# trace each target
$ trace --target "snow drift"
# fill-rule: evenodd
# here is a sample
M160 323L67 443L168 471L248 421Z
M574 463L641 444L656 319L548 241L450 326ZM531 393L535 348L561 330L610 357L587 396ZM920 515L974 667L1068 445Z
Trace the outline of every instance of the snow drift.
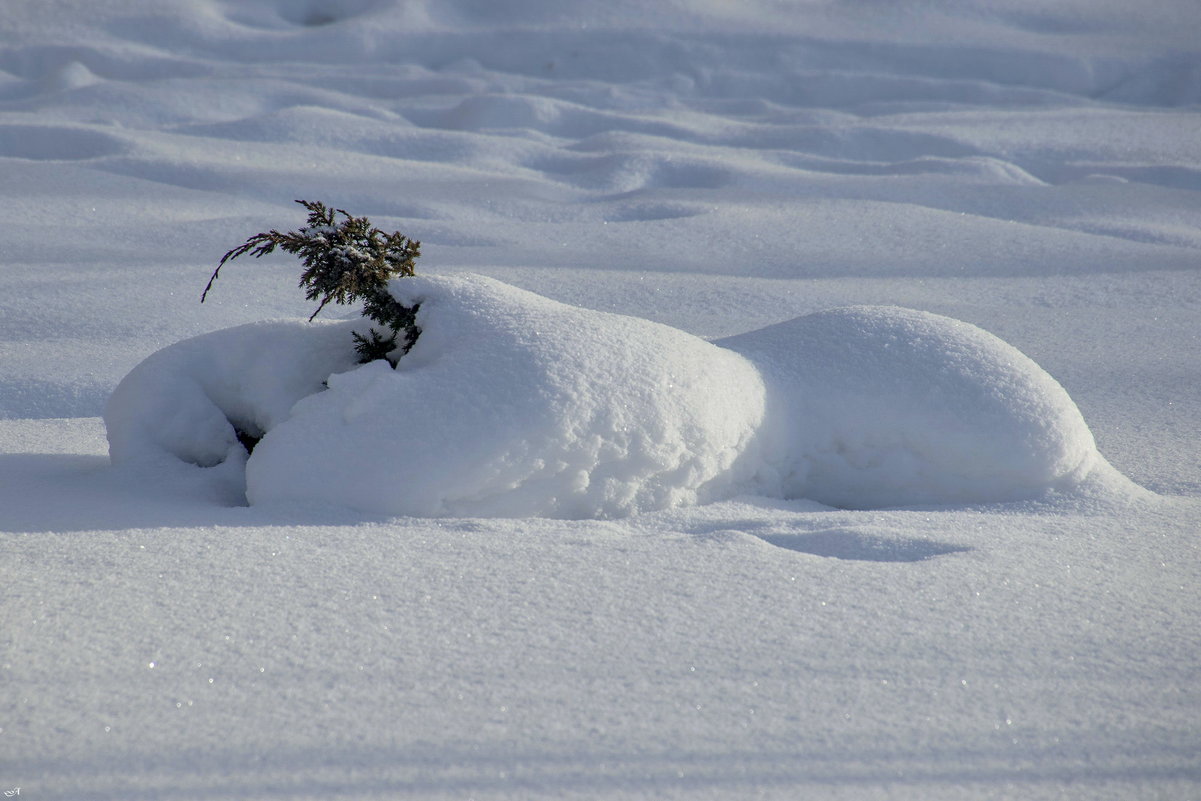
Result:
M161 464L180 461L202 467L245 461L245 452L237 436L237 429L257 437L285 420L298 399L322 390L322 383L330 374L354 367L355 352L345 346L353 329L350 323L271 321L233 327L188 339L158 351L136 366L118 385L107 403L104 415L111 459L114 464L134 462Z
M383 360L356 366L349 345L352 322L312 326L284 321L239 327L185 341L152 355L119 385L105 415L113 463L180 461L221 470L245 484L249 503L327 502L382 514L481 516L612 517L699 503L750 491L853 508L1017 500L1078 482L1095 463L1096 445L1075 404L1051 377L1014 348L972 325L936 315L891 307L855 307L812 314L714 344L661 324L562 304L482 276L394 280L390 290L405 305L420 304L421 337L395 370ZM263 437L247 460L238 432Z
M1051 487L1072 485L1085 476L1097 460L1096 444L1076 405L1054 379L1017 349L971 324L938 315L896 307L858 306L818 312L719 342L755 361L770 384L769 462L777 471L778 490L786 497L802 497L845 508L1004 501L1031 498Z

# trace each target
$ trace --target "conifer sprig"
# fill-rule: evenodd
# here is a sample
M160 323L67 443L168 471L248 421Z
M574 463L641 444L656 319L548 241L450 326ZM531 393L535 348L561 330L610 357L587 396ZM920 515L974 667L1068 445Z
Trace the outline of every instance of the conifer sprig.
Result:
M399 346L406 353L421 332L415 321L417 306L409 307L397 302L386 289L391 278L415 275L414 262L420 255L420 243L397 232L388 234L372 226L368 218L351 216L346 210L326 207L323 203L297 200L309 213L306 226L292 232L282 233L274 229L254 235L224 255L210 278L200 299L203 303L225 263L248 253L256 258L272 253L276 248L300 257L304 267L299 284L306 292L306 299L319 302L310 321L329 303L345 304L360 300L364 303L363 315L391 329L390 334L382 335L372 329L369 338L354 333L356 348L363 362L385 357ZM405 341L397 345L400 332L405 333Z

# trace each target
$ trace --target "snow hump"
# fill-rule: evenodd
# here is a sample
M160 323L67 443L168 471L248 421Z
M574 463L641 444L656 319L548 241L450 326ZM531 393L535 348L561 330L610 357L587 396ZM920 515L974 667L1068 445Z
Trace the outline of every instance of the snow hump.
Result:
M389 514L436 515L587 517L617 516L699 502L724 494L739 477L738 463L755 438L765 405L763 384L754 368L742 357L678 330L643 320L574 308L484 277L422 278L394 280L391 291L405 304L419 303L420 339L395 370L381 360L329 377L329 390L303 399L257 448L247 466L247 491L251 503L316 498Z
M1092 436L1068 394L1038 366L1011 346L972 325L932 314L891 307L855 307L821 312L714 343L647 320L575 308L484 277L461 276L396 279L391 291L403 304L418 304L421 336L395 369L384 361L355 365L350 333L363 320L319 325L278 321L227 329L172 345L143 361L116 389L105 415L113 463L184 461L201 468L245 469L246 497L251 504L330 503L384 515L589 518L623 516L752 493L814 500L846 508L1009 501L1028 498L1078 482L1098 460ZM236 432L263 436L248 459Z
M610 517L707 501L730 494L757 462L750 456L765 409L764 385L754 367L743 357L673 328L638 319L571 307L483 277L416 278L395 281L392 292L406 304L420 303L421 337L395 370L384 361L355 365L348 323L313 326L288 322L243 326L181 342L149 357L119 385L105 414L113 463L179 460L206 467L246 461L246 494L251 503L327 502L390 515ZM234 426L264 436L247 461Z
M776 490L787 497L802 497L845 508L1007 501L1031 498L1051 487L1070 485L1084 476L1097 460L1094 439L1072 399L1054 379L1017 349L972 324L929 313L895 307L859 306L822 311L718 342L752 359L769 384L768 463L775 471Z

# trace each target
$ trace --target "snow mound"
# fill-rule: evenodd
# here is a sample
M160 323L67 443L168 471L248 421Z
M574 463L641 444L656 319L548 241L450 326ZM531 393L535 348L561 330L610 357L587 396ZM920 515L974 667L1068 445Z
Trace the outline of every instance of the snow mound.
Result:
M769 404L765 440L772 448L765 456L774 491L790 498L806 498L844 508L1013 501L1037 497L1049 489L1075 486L1100 461L1092 434L1066 391L1033 361L1008 344L971 324L929 313L894 307L856 306L819 312L717 342L746 356L758 366L768 386Z
M175 457L201 466L245 464L247 499L252 503L328 502L381 514L490 516L611 517L702 502L728 494L758 463L750 456L764 411L764 388L755 368L740 356L678 330L643 320L571 307L483 277L417 278L394 281L391 291L406 304L420 303L421 338L394 371L385 361L354 365L349 324L314 327L278 323L237 328L190 340L157 353L133 371L114 394L106 414L113 463ZM230 420L241 430L265 434L247 461Z
M270 321L229 328L184 340L154 353L134 368L116 387L103 412L111 462L116 464L139 463L159 466L181 462L203 467L230 465L239 470L247 455L237 436L238 430L257 437L286 419L298 399L320 391L327 375L353 367L356 355L346 345L354 328L350 323Z
M395 370L379 361L329 377L329 390L302 400L256 449L247 467L247 496L252 503L318 499L387 514L499 516L610 517L701 502L726 492L741 475L737 465L754 441L764 410L764 389L756 370L743 358L676 329L643 320L571 307L484 277L418 278L393 281L392 294L408 305L419 303L420 339Z
M318 324L271 322L232 328L178 343L151 356L121 381L105 414L113 463L190 463L244 489L251 504L329 503L386 515L585 518L615 517L711 501L749 492L852 508L1014 501L1074 486L1103 462L1080 412L1059 384L1019 351L969 323L896 307L852 307L821 312L714 343L647 320L572 307L482 276L404 278L390 286L398 301L419 307L421 337L395 369L383 361L356 365L349 333L365 321ZM249 458L239 437L261 437Z

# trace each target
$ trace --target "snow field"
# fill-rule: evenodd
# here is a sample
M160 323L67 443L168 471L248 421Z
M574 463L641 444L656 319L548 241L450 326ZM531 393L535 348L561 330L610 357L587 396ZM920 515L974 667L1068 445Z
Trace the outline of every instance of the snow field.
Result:
M0 4L0 277L0 790L43 799L835 799L908 801L1189 799L1200 796L1201 380L1201 115L1201 17L1193 0L845 3L834 0L555 0L6 0ZM348 508L349 480L330 471L317 496L244 504L247 481L226 422L271 429L261 443L311 458L307 428L343 427L379 468L385 448L359 430L394 402L477 385L453 365L484 358L449 338L407 375L347 364L352 319L308 326L293 259L239 263L203 306L196 301L219 256L250 233L295 222L295 198L322 200L423 241L422 273L448 332L500 330L488 393L456 399L496 457L478 473L438 478L448 508L523 506L565 516L679 505L605 520L494 516L410 517ZM694 372L685 397L637 386L663 420L620 454L590 451L583 433L606 431L613 391L556 372L558 360L593 366L591 344L616 318L668 326L669 351L727 363L717 376ZM125 377L189 395L171 399L213 437L153 437L171 405L118 388ZM513 471L516 436L588 420L532 474ZM762 382L759 436L731 463L719 448L758 419L742 398L709 391L742 375ZM155 458L112 465L102 413L116 390L125 452ZM850 495L882 504L936 490L951 501L901 509L830 509ZM570 484L552 460L610 472L546 511ZM553 347L520 334L526 315L581 334ZM491 427L500 403L538 413L509 439ZM968 502L987 474L1029 500ZM888 342L911 348L900 363L880 356ZM759 483L744 494L725 480L737 473ZM595 363L619 378L634 365Z

